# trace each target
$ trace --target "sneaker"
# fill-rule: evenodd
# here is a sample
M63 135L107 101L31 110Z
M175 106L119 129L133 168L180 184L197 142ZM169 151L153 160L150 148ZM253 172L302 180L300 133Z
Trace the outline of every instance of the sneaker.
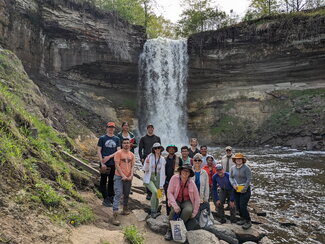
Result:
M107 207L112 207L112 203L110 202L109 198L105 198L102 203L102 205L106 206Z
M246 221L242 219L236 222L237 225L242 225L246 223Z
M168 228L168 229L165 235L164 234L164 239L168 241L170 241L174 238L172 238L172 233L171 229Z
M220 223L223 224L227 222L226 219L224 219L224 218L220 220Z
M246 230L250 228L251 228L252 224L251 225L251 221L246 221L242 226L243 229Z

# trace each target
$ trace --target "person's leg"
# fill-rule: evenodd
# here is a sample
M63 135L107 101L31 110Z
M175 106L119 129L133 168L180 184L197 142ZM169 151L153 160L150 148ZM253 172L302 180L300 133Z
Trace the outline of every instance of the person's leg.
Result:
M157 193L156 195L157 189L153 181L150 181L149 184L146 184L146 187L150 190L152 194L151 199L151 212L152 212L156 213L157 209L156 207L157 205Z
M121 197L123 193L123 184L122 177L120 176L115 175L114 178L114 190L115 192L113 204L113 211L118 211L119 209L119 205Z
M130 213L128 209L128 204L129 198L132 182L130 181L123 181L123 210L122 214L124 215L128 215Z
M102 194L104 200L105 199L108 197L107 188L107 179L108 175L104 174L99 175L101 176L100 179L100 190Z
M113 166L108 166L111 168L108 178L109 178L108 187L108 196L111 202L113 202L114 196L114 183L115 169L115 165L111 165Z
M164 189L166 200L166 208L167 216L169 216L171 209L168 205L168 199L167 194L168 184L166 184L164 185Z
M230 204L230 200L231 192L233 191L229 190L227 191L226 192L226 201L228 201L228 204L230 212L230 219L231 223L234 223L236 219L236 210L235 205L232 209L229 204Z
M222 189L220 189L219 195L219 199L221 203L220 207L219 205L218 208L218 216L219 214L221 224L226 223L224 208L224 206L226 198L226 191Z
M241 215L245 220L249 221L251 220L250 215L247 208L249 199L250 199L251 193L250 188L248 188L247 192L242 194L241 193L240 203L240 207Z
M191 201L186 201L182 203L181 204L181 214L180 218L184 221L184 224L190 219L193 211L193 207Z
M241 193L239 193L235 192L235 201L236 207L239 212L239 214L241 218L240 220L236 222L237 224L241 225L245 223L245 222L242 218L241 210L240 207Z

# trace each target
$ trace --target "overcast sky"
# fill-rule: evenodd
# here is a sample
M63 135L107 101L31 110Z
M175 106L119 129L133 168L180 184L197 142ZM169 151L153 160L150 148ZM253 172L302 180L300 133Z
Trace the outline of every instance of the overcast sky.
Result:
M165 18L170 20L175 23L178 19L179 20L182 9L181 4L182 0L156 0L157 4L159 5L155 11L157 15L163 15ZM243 17L246 11L250 1L248 0L214 0L215 3L213 7L217 5L219 6L219 8L229 14L229 13L232 8L234 12L242 17Z

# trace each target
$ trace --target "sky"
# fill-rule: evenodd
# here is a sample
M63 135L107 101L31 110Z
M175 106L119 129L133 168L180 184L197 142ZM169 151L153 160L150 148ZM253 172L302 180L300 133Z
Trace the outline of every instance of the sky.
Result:
M170 20L175 23L180 19L180 15L182 11L182 9L181 4L182 0L156 0L156 1L158 5L155 11L157 15L163 15L165 18ZM237 14L241 17L243 17L248 7L250 1L248 0L214 0L215 4L214 6L218 5L220 9L224 11L228 14L229 14L231 9Z

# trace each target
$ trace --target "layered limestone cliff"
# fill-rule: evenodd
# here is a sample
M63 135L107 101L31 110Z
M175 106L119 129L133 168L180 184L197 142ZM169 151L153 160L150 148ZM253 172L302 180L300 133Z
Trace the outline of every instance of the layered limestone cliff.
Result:
M115 13L103 12L86 3L74 0L65 1L61 0L5 0L0 2L0 44L4 47L13 51L22 61L27 72L38 85L43 93L51 100L61 106L94 132L104 132L101 126L106 121L111 120L118 121L135 119L136 94L138 75L138 58L145 40L145 30L141 27L131 25L118 17ZM68 118L64 118L61 122L53 123L57 128L70 131L71 136L77 137L80 133L72 128L73 124L65 123ZM57 114L54 122L61 119L62 114Z
M191 36L188 41L190 59L189 70L189 127L192 135L197 136L205 143L226 144L245 146L254 146L264 144L292 146L296 148L319 149L324 149L325 141L324 137L325 133L324 117L325 91L325 14L314 15L303 13L299 14L259 20L254 22L241 24L229 28L201 33Z

